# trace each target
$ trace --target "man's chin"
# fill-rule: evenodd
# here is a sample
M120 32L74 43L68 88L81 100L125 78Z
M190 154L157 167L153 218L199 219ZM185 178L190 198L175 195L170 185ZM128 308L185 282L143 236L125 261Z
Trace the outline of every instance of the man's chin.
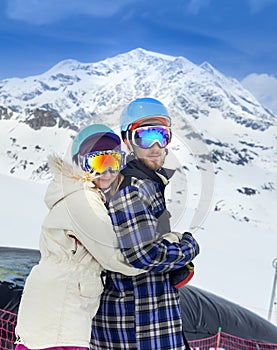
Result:
M155 171L161 168L163 164L160 160L153 160L145 159L146 158L140 160L150 169Z

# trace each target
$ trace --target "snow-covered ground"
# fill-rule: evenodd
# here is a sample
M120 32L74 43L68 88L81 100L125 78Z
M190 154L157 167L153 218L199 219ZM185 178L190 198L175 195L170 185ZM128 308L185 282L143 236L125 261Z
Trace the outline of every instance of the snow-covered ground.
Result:
M46 206L44 203L44 195L48 184L44 184L27 181L0 174L0 202L1 224L0 246L22 248L32 248L37 249L39 242L40 227L47 212Z
M277 240L276 233L267 229L263 230L249 223L235 220L225 213L220 211L210 211L200 230L195 233L201 247L201 253L195 261L196 272L191 284L195 286L214 293L247 308L263 317L267 318L272 290L274 274L272 262L276 255ZM0 201L1 225L0 246L34 248L38 248L38 244L41 224L47 212L47 208L44 204L44 196L47 184L36 183L15 178L10 176L0 175ZM277 309L275 304L271 321L277 325Z

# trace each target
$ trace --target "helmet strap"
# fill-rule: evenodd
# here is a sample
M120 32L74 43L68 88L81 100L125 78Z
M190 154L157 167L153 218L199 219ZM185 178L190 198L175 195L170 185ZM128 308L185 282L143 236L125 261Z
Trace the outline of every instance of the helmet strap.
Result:
M125 139L124 142L126 145L131 154L132 154L136 155L135 154L134 148L131 142L130 141L130 140Z

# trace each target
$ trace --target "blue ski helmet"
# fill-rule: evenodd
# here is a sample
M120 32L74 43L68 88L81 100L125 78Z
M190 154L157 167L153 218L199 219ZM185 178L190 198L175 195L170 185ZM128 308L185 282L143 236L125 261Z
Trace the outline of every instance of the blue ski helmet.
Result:
M120 125L121 132L127 131L130 125L141 122L151 117L151 119L157 119L169 127L171 124L171 119L167 110L163 104L159 101L153 98L138 98L130 103L123 111L121 114Z
M71 150L72 159L77 160L77 155L79 154L83 155L87 153L96 151L115 150L120 150L121 141L119 136L111 129L105 125L101 124L93 124L81 129L74 139Z

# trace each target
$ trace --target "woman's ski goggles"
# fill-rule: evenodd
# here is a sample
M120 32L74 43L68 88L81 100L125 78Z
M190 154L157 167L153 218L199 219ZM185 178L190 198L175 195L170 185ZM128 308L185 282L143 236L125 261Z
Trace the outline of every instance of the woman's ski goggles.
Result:
M114 151L101 151L93 152L83 155L79 155L79 163L83 170L91 173L95 172L99 174L102 174L107 171L118 172L126 166L125 159L125 152L121 151Z
M166 147L169 143L171 138L171 131L169 127L161 126L146 126L144 127L140 127L131 132L132 134L132 142L133 144L142 148L146 149L152 147L156 142L162 148Z

